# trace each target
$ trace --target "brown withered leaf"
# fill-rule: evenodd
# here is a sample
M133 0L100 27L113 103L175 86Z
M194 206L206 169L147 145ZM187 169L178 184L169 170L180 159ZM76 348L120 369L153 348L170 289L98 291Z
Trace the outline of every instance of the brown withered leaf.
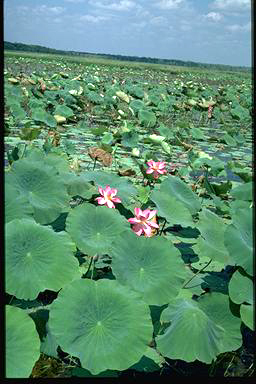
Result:
M135 170L134 170L130 168L125 168L127 169L120 169L118 170L118 174L121 176L132 176L136 175L136 174Z
M54 131L49 131L48 134L48 136L52 138L52 144L55 148L56 147L60 145L60 136L58 132Z
M112 164L112 158L111 154L100 148L96 147L91 147L88 149L88 153L91 158L92 159L94 160L95 159L99 161L105 166L111 166Z

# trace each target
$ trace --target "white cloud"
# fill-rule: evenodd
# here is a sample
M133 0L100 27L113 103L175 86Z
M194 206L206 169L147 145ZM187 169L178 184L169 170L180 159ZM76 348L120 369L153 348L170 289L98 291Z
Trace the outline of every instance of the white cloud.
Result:
M29 10L30 9L26 6L17 6L17 10L21 12L28 12Z
M142 21L143 22L133 23L132 22L131 26L137 29L141 29L145 27L146 26L146 22Z
M204 16L206 19L210 19L210 20L218 22L219 21L224 17L219 13L215 12L209 12L208 14Z
M184 20L182 21L181 22L180 29L185 32L189 31L193 28L192 27L189 22L188 22Z
M83 3L86 1L84 0L64 0L65 2L74 3Z
M235 24L226 26L226 29L230 31L231 32L237 32L246 31L246 32L251 30L251 24L249 21L248 23L243 25Z
M101 21L107 20L107 17L101 16L95 16L88 14L80 16L79 21L85 22L84 21L93 23L97 23Z
M51 21L58 24L62 22L63 20L59 18L53 18L55 19L51 19Z
M136 8L136 16L140 18L144 18L148 17L148 19L151 15L149 11L145 9L140 5L137 5Z
M184 4L184 0L162 0L155 3L155 6L161 9L166 10L173 9L177 9L183 2Z
M162 24L162 26L166 25L167 19L165 17L159 16L155 16L157 17L153 17L150 21L151 24L159 26L159 25L161 26Z
M216 0L212 3L211 7L213 8L225 10L235 10L239 9L243 10L244 9L246 10L250 8L251 6L251 1L249 0Z
M65 8L58 6L53 7L49 7L45 5L40 5L42 6L38 6L33 9L34 12L39 15L42 14L51 14L58 15L64 12L65 10Z
M107 3L100 1L96 1L90 0L89 3L90 5L95 6L101 8L117 11L128 11L131 9L136 7L136 3L134 1L128 0L123 0L116 2Z

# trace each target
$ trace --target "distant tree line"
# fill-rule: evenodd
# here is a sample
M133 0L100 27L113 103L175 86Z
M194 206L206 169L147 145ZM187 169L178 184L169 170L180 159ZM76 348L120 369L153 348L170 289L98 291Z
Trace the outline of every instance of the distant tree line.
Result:
M147 57L127 56L121 55L103 54L83 52L71 51L65 51L46 47L38 45L32 45L20 43L13 43L4 41L4 50L17 51L31 52L40 53L55 54L77 56L87 56L114 60L138 62L158 64L166 65L179 66L193 67L209 69L213 69L231 71L251 71L251 68L247 67L226 65L220 64L210 64L188 61L165 59L153 58Z

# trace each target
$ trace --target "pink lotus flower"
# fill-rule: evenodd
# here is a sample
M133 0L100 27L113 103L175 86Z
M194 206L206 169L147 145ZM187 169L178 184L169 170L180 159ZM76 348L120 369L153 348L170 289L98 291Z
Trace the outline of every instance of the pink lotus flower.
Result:
M139 208L134 208L135 217L133 218L128 219L128 221L132 224L134 224L132 228L133 231L139 236L144 232L146 237L151 237L153 229L154 228L159 228L159 226L156 222L156 217L155 219L156 213L158 211L154 210L150 211L151 210L147 209L143 211Z
M152 160L151 160L147 162L149 169L145 172L148 174L154 173L153 174L155 179L157 179L159 176L159 174L164 174L168 172L164 169L165 167L165 162L155 162Z
M104 197L98 197L94 200L97 200L99 205L104 205L110 208L115 208L114 202L115 203L121 203L121 199L118 197L114 197L117 193L117 189L113 188L112 190L108 184L105 189L105 191L103 188L99 187L98 188L99 193Z

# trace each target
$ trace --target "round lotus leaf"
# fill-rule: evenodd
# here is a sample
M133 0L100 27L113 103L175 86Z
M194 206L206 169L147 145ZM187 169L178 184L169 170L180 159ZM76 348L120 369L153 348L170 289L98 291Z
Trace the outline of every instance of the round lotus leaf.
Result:
M170 193L154 190L150 197L151 200L156 204L159 215L163 217L172 225L178 224L185 227L195 227L195 223L193 222L191 214L189 210L186 205L182 202L178 200Z
M116 280L101 279L97 281L85 279L75 281L63 288L51 306L49 325L59 344L64 351L80 359L82 367L88 370L95 375L106 370L125 370L137 362L145 354L148 344L152 337L153 329L148 305L142 301L137 293L119 284Z
M240 308L240 313L241 319L245 325L254 331L255 330L254 321L254 305L252 305L242 304Z
M122 234L113 244L110 253L112 257L112 271L118 281L122 284L129 286L134 290L140 293L142 297L148 304L155 305L162 305L167 303L173 298L178 295L179 291L187 276L185 267L179 252L172 243L165 239L160 237L148 238L136 236L133 232Z
M41 163L43 162L45 165L50 166L56 169L58 173L62 173L61 174L65 173L70 172L70 167L67 156L66 154L54 153L55 152L46 153L41 150L37 148L32 147L27 153L26 151L26 157L29 161L35 163L33 162L37 161Z
M198 238L197 242L195 246L193 246L194 251L198 254L199 258L202 256L206 256L211 259L220 263L224 263L227 266L230 262L230 257L227 249L224 244L224 233L227 227L221 218L209 210L203 208L199 215L199 220L197 224L197 228L199 229L202 236Z
M138 113L139 120L140 124L145 126L146 127L154 127L156 123L156 116L154 112L150 110L144 109L140 109Z
M253 275L253 239L252 216L252 209L248 208L242 209L237 209L231 218L233 223L228 226L224 234L224 243L230 255L231 262L230 263L231 265L236 264L244 268L244 269L248 274Z
M238 304L247 303L252 304L253 302L253 281L241 271L237 270L233 274L229 283L229 287L228 287L230 299L235 303Z
M96 206L85 203L72 209L68 215L66 222L66 229L75 243L79 250L92 256L96 254L102 254L107 253L112 243L120 233L130 230L130 226L127 220L122 216L119 213L116 209L112 209L105 206Z
M28 378L30 375L34 365L40 356L40 340L34 322L25 311L19 308L7 305L6 308L6 378Z
M157 348L162 355L174 359L178 359L190 362L198 360L209 364L221 353L238 349L242 343L242 338L240 330L241 320L233 315L229 309L229 301L228 296L218 293L210 293L212 294L202 296L198 301L182 298L174 299L162 313L160 319L161 323L166 323L167 327L164 333L156 337Z
M230 195L238 200L240 200L251 201L252 199L253 186L253 182L248 182L231 189L230 194Z
M35 299L39 293L47 289L49 290L58 291L66 284L76 278L80 278L79 265L78 260L74 257L75 247L68 234L64 232L55 232L49 227L43 226L29 219L16 219L6 224L6 257L5 261L6 273L6 291L10 294L14 295L19 298L31 300Z
M56 169L40 162L33 162L29 159L25 158L14 162L10 171L6 174L5 181L7 184L11 184L13 188L25 195L33 208L35 220L42 224L46 224L55 220L63 210L64 208L68 209L68 195L63 182L58 174Z
M28 197L15 189L11 184L6 184L5 187L5 222L7 223L14 219L19 218L32 217L33 213L33 209L29 202Z
M174 197L179 201L183 203L189 210L191 214L195 214L196 213L200 210L201 206L201 205L200 201L198 197L190 188L186 183L179 178L175 176L168 176L168 178L164 180L161 184L160 189L161 192L165 192Z

